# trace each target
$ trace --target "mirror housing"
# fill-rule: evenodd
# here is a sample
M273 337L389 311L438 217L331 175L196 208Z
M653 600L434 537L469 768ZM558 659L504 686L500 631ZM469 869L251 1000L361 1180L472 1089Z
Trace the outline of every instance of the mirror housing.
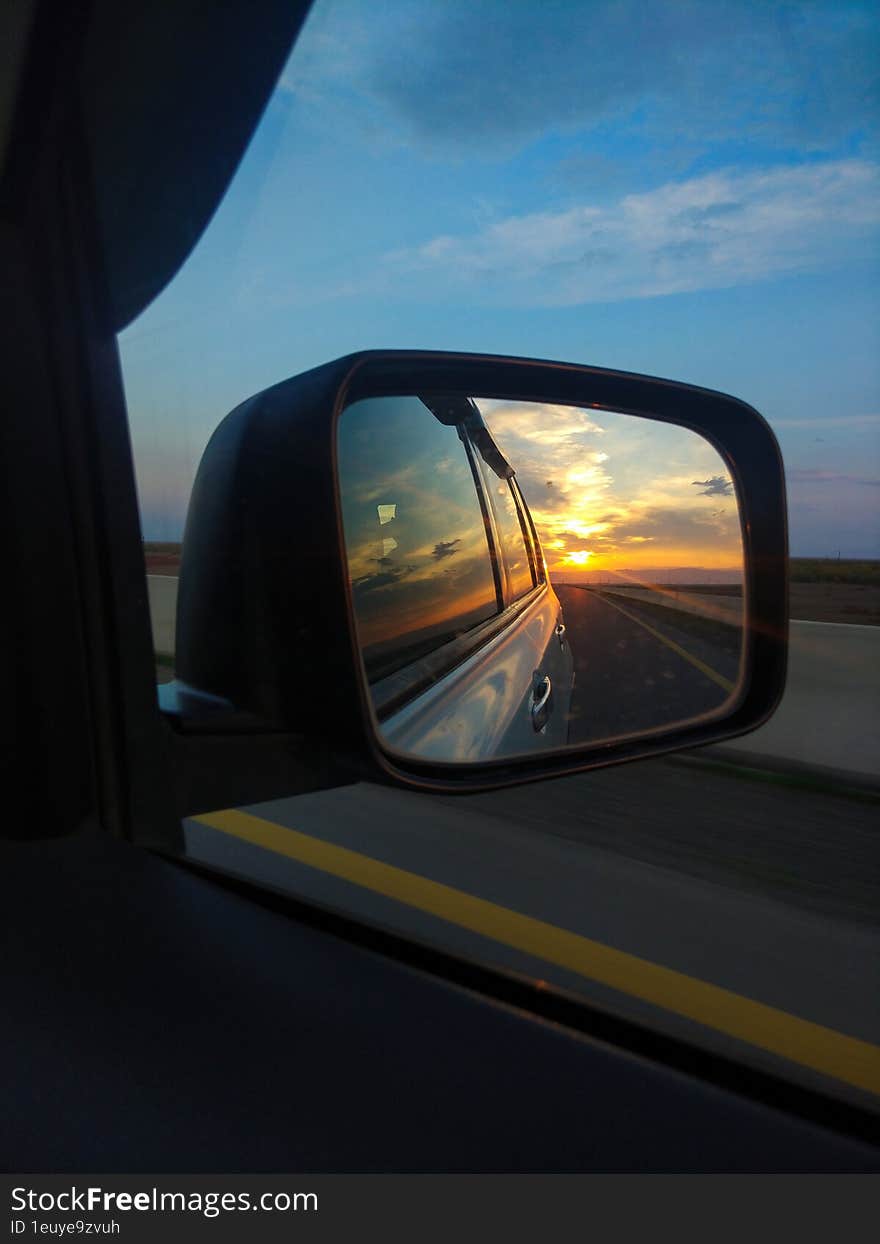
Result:
M784 478L779 449L770 427L752 407L726 395L664 380L579 365L500 357L408 351L371 351L348 356L278 384L241 404L221 422L204 452L189 505L179 582L176 649L177 690L165 694L194 713L189 728L282 731L352 767L359 776L444 792L484 790L728 739L754 729L771 715L784 689L787 645L787 544ZM343 409L358 400L410 393L431 393L449 400L449 421L455 424L469 395L615 411L687 428L710 442L725 463L734 482L741 512L744 568L745 636L739 695L723 715L662 730L537 754L468 764L431 762L389 753L376 732L352 611L338 481L336 425Z

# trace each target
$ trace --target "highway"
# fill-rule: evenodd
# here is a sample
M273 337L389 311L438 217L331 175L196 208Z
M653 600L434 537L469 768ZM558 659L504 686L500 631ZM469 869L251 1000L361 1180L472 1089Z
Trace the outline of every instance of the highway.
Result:
M737 683L740 654L741 628L583 588L559 585L556 591L563 609L568 638L575 661L575 689L571 704L569 742L578 743L664 726L693 718L721 707Z
M430 797L364 783L229 811L214 810L185 822L188 852L220 869L548 983L660 1028L860 1101L880 1100L880 849L877 794L850 794L833 784L822 790L718 762L719 749L628 765L482 796ZM692 713L719 704L736 675L736 647L721 641L733 628L697 633L678 618L577 588L559 588L577 668L576 725L606 735L668 721L672 711ZM851 737L876 721L876 628L826 626L794 625L793 677L785 700L799 706L787 725L783 711L744 745L774 727L783 757L812 733L809 713L823 713L839 686ZM849 754L868 769L858 738L849 737ZM833 672L815 668L819 651Z
M649 761L487 795L432 797L365 784L277 800L236 812L190 818L185 825L188 852L211 866L560 988L641 1021L805 1081L864 1102L866 1083L880 1104L880 901L876 804L751 780L690 760Z

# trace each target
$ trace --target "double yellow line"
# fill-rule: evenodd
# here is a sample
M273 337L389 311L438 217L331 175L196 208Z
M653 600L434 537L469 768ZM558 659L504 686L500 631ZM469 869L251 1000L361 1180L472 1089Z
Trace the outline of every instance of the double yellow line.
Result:
M570 971L868 1092L880 1095L880 1048L716 986L378 860L239 810L225 810L192 818L205 826L324 872Z

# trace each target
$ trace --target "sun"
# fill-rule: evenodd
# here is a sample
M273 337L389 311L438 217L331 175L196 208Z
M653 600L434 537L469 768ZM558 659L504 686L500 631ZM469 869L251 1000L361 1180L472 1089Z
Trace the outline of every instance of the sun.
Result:
M592 552L587 550L579 550L567 554L564 561L576 565L582 566L586 564L589 559L593 556Z

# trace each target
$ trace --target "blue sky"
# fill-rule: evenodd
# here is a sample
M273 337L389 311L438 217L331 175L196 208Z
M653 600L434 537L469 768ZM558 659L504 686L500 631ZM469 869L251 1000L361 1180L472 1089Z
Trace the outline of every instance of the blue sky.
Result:
M652 373L732 392L763 411L780 438L788 476L792 550L797 555L880 556L880 98L878 84L880 18L875 4L676 2L563 3L501 0L318 0L233 184L197 249L175 281L120 338L146 538L179 539L192 478L207 437L229 408L265 386L349 351L374 347L461 349L562 359Z

